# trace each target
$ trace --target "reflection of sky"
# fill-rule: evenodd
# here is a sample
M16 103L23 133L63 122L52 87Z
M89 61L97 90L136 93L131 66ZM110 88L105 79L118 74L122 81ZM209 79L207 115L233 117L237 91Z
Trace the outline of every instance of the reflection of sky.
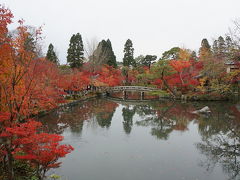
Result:
M65 138L64 143L71 144L76 150L66 157L63 161L62 167L56 170L56 173L62 175L68 179L75 179L80 178L86 180L98 179L99 180L116 180L120 179L133 180L160 179L168 180L179 179L183 179L190 180L194 179L203 180L209 179L214 180L222 180L226 179L227 174L222 171L221 164L217 164L212 171L206 171L206 167L201 165L209 158L203 154L196 148L196 144L202 141L205 129L199 134L199 123L210 128L215 128L215 121L221 124L224 120L217 118L226 112L230 113L228 108L232 104L222 103L209 103L210 109L214 112L210 118L206 119L200 116L195 119L188 115L188 111L192 110L192 106L197 108L205 106L205 103L181 104L177 103L176 105L170 107L169 114L166 114L165 121L174 121L174 125L188 118L187 128L185 131L173 129L168 135L167 140L159 139L151 134L153 128L161 126L156 123L156 113L148 109L156 109L164 113L167 108L160 103L153 104L144 111L144 105L140 105L143 112L151 114L145 115L139 115L140 111L137 104L128 106L126 103L117 107L111 121L111 127L100 127L94 115L90 120L84 121L81 133L78 135L69 128L65 129L63 135ZM122 111L123 107L132 110L136 109L136 113L133 117L133 125L129 134L124 131ZM136 123L146 119L146 117L155 117L151 120L155 122L146 126L138 125ZM101 104L108 103L108 101L98 102ZM178 113L179 119L174 119ZM159 107L165 108L163 111ZM218 128L222 129L221 125Z

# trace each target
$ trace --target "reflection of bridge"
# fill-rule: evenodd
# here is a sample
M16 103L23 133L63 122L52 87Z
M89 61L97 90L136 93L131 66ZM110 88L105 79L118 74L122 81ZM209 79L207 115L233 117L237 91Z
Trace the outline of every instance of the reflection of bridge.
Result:
M152 99L148 100L150 99L141 100L129 99L125 99L124 101L120 98L111 97L107 97L108 100L114 102L125 106L130 105L136 105L134 106L141 105L145 105L150 103L151 102L159 102L159 99Z
M159 89L150 87L138 86L116 86L114 87L110 87L107 89L107 93L110 94L110 92L123 92L123 99L127 99L127 93L125 92L140 92L140 99L143 100L144 98L144 93L147 92L156 91Z

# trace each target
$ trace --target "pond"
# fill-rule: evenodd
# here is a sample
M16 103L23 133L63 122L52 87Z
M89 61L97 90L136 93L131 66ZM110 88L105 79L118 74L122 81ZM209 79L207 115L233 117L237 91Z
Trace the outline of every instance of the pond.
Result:
M62 163L61 167L51 172L62 176L62 180L160 180L215 180L240 179L240 104L225 102L196 102L186 103L166 101L132 102L118 101L102 98L98 98L81 102L77 105L59 109L39 119L44 123L45 131L60 134L64 136L64 143L70 144L76 149L65 158L61 159ZM198 115L191 113L195 110L203 108L208 105L212 113L208 115Z

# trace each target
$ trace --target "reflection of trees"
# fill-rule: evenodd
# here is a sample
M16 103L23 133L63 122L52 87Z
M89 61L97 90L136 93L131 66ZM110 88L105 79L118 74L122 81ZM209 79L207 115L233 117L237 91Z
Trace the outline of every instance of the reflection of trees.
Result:
M154 108L149 108L151 107L145 108L149 111L139 111L137 112L142 112L145 114L151 114L152 116L147 118L147 119L140 121L137 122L137 125L146 126L151 126L152 128L151 133L152 135L157 137L157 138L166 140L167 139L169 134L171 133L173 129L172 128L174 124L173 123L170 118L170 120L169 120L164 117L165 115L172 106L172 105L169 106L164 108L163 112L159 118L157 111L152 109L156 109ZM145 109L142 107L140 107L140 109Z
M69 127L71 131L71 132L79 134L81 134L83 126L85 120L94 119L92 118L96 117L98 124L102 127L109 127L111 124L111 120L115 111L116 107L118 106L117 103L112 102L105 99L93 99L91 100L85 101L75 105L60 108L53 112L52 112L45 116L41 118L40 119L44 126L44 130L53 133L62 134L65 129Z
M75 124L75 126L71 126L70 128L72 133L79 134L81 134L83 127L83 125L84 121L80 121L80 122Z
M170 133L172 132L173 128L173 122L171 121L166 120L162 119L158 119L153 117L151 118L150 118L140 121L137 122L137 125L144 126L150 126L152 127L151 132L152 135L157 137L159 139L167 140Z
M207 157L208 160L202 163L202 166L206 167L207 170L213 170L216 165L219 164L221 165L223 170L229 177L229 179L240 179L240 124L239 119L235 116L233 109L235 108L229 108L229 105L223 105L219 106L212 107L213 111L212 117L207 119L205 118L198 118L199 124L199 131L202 137L202 142L196 144L198 150Z
M133 123L133 117L135 113L135 107L132 109L128 108L130 107L129 106L125 107L122 109L123 123L123 128L126 134L130 134L131 132L132 127Z
M197 147L200 151L200 152L208 157L208 161L202 164L207 167L207 170L210 170L214 168L217 163L221 163L224 172L229 175L229 179L234 179L239 176L240 167L239 150L240 145L239 141L235 138L231 140L233 141L229 141L229 138L225 135L222 134L211 138L206 140L202 143L197 143Z
M99 125L100 126L103 128L105 127L108 128L110 127L112 118L114 114L115 110L112 112L98 112L100 113L96 114L96 118Z
M188 123L195 117L191 113L192 109L191 106L184 104L179 104L172 102L163 102L161 103L153 103L149 106L148 104L146 110L144 106L137 107L137 112L140 112L140 116L144 116L148 115L149 116L145 119L137 122L137 125L145 126L149 126L152 127L151 132L152 135L155 136L160 139L167 140L169 136L170 133L174 130L183 131L187 130Z
M99 101L103 103L99 104L98 105L96 108L95 114L97 121L99 125L99 126L104 127L110 128L108 127L110 127L112 118L115 112L115 110L118 105L115 103L111 101L109 101L102 99L103 100Z
M231 113L229 104L227 103L223 103L225 104L209 104L209 106L212 112L210 116L202 116L198 118L198 122L199 132L202 136L206 138L218 133L221 132L227 133L228 131L228 129L226 125L228 123L226 123L229 118Z
M155 103L148 103L150 104L136 105L136 112L139 116L144 117L148 116L149 115L155 115L156 111L154 108Z

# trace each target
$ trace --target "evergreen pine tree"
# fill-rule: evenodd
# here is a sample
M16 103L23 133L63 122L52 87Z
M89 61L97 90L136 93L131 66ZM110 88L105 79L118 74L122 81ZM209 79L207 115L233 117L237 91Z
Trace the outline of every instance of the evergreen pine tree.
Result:
M234 43L231 38L230 36L226 36L225 40L226 48L226 55L229 61L230 60L235 59L234 57L235 55L234 56L236 49L239 49L235 47Z
M192 51L190 59L191 58L193 60L197 60L197 53L194 51Z
M129 66L127 67L132 66L136 66L136 65L133 54L134 54L134 50L132 41L129 39L128 39L125 44L124 48L124 52L123 65L125 66Z
M201 48L204 48L210 50L211 49L211 45L210 47L209 43L207 39L203 39L201 43Z
M167 60L178 59L179 58L179 54L181 49L178 47L174 47L170 49L171 50L166 51L163 53L161 58L159 59L163 60Z
M111 41L109 39L105 42L107 43L107 47L109 52L107 58L107 64L110 66L112 66L116 68L117 67L116 56L114 54L112 47Z
M226 44L226 48L229 49L226 51L228 51L233 48L233 44L232 40L230 36L226 36L225 40Z
M152 63L153 60L154 62L157 58L157 56L153 55L146 55L143 62L142 63L143 65L148 66L149 70L150 68L150 67Z
M54 50L54 47L50 42L46 56L47 59L52 62L58 64L58 62L59 64L58 59Z
M97 49L94 51L92 56L90 56L90 59L95 66L100 66L104 64L108 64L109 66L113 66L115 68L117 67L116 56L115 56L112 48L111 41L108 39L107 41L103 40L100 42L99 43Z
M218 40L214 40L212 47L213 54L216 55L217 55L219 51L218 44Z
M221 36L218 38L218 52L219 56L223 57L226 51L226 47L224 38Z
M79 33L75 34L77 35L73 34L70 40L70 42L68 50L67 61L70 65L71 68L78 68L82 66L84 57L84 51L82 39L81 35Z

